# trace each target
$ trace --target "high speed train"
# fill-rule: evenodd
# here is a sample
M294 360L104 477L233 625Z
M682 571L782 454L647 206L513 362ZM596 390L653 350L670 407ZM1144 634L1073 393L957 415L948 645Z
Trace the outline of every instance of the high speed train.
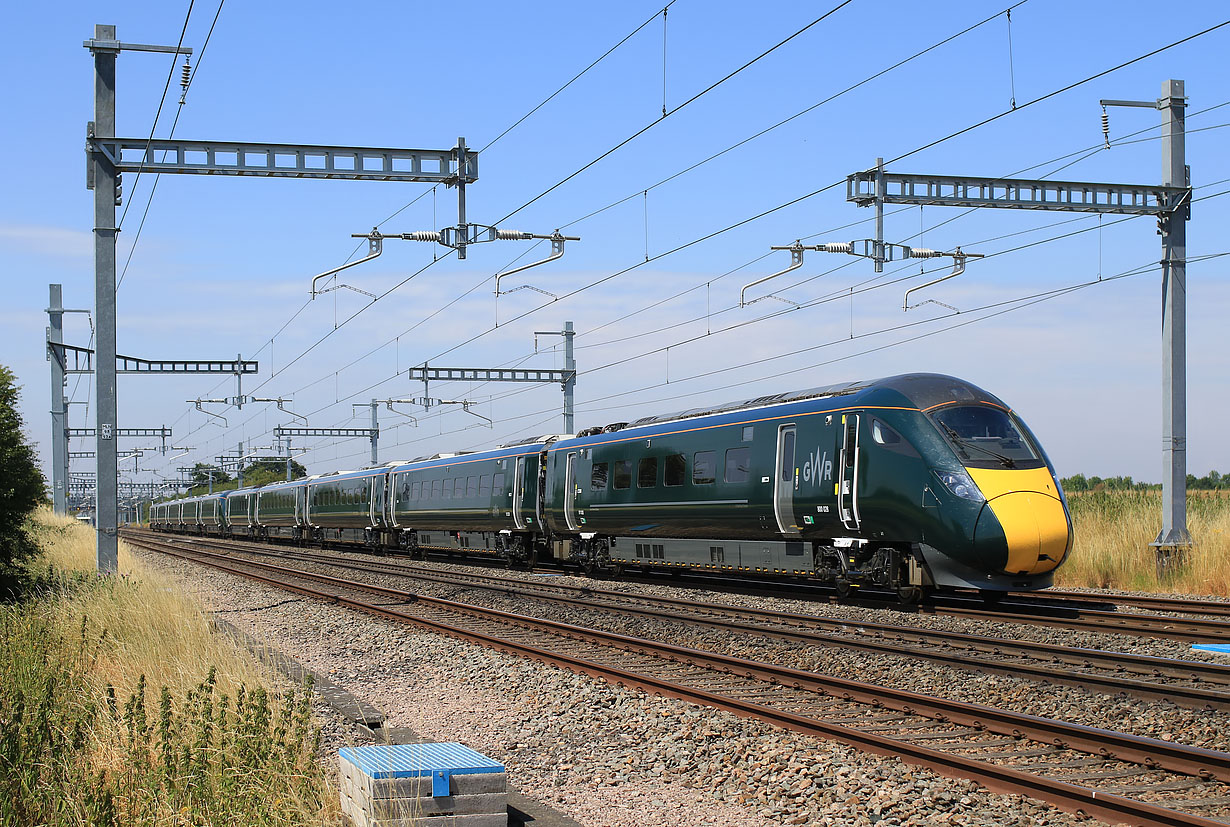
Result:
M800 578L833 584L840 594L861 586L892 589L909 602L931 590L978 589L986 595L1047 587L1072 546L1072 522L1054 467L1025 423L998 398L963 380L938 374L908 374L762 397L517 442L486 451L450 454L152 505L151 524L155 529L248 538L277 538L301 544L339 544L420 554L429 550L494 557L519 566L550 560L579 566L593 575L612 575L627 569L693 569L739 576Z

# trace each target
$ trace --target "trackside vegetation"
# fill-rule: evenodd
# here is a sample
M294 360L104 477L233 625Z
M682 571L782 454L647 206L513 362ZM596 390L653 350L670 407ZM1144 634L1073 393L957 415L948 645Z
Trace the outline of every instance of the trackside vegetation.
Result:
M35 515L35 536L43 550L23 599L0 608L0 826L33 825L258 825L272 827L338 824L337 801L318 756L319 732L312 723L310 687L283 687L229 641L213 633L199 607L155 571L143 570L121 542L120 576L101 579L94 576L92 529L42 510Z
M37 553L38 548L31 535L29 520L36 507L45 500L44 479L37 466L37 455L25 438L22 418L18 410L19 390L9 369L0 364L0 593L7 593L17 588L22 564Z
M1161 488L1107 488L1091 491L1070 491L1064 482L1076 534L1074 547L1066 563L1056 571L1056 585L1063 587L1089 587L1230 597L1230 489L1190 490L1188 494L1188 526L1194 545L1164 575L1158 576L1155 550L1150 546L1161 526Z

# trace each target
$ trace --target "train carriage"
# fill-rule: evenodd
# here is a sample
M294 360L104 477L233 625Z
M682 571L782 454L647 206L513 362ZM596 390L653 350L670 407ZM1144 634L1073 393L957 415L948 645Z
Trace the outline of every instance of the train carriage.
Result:
M258 489L240 489L226 493L226 509L230 536L241 537L259 537L259 528L255 520L256 514L256 493Z
M300 540L303 536L303 529L306 523L306 486L299 482L288 482L266 486L256 490L255 517L254 521L260 537L278 537Z
M329 541L377 545L384 526L384 493L388 473L382 468L355 472L338 473L309 478L305 484L306 519L305 524L313 541L320 542Z
M504 556L515 562L527 563L546 547L542 535L538 496L546 447L555 437L537 437L490 451L466 454L445 454L392 467L389 524L399 547L411 550L437 550Z
M572 544L572 557L593 570L630 565L647 568L674 565L793 576L817 575L844 590L861 585L891 587L912 599L928 588L1022 589L1046 586L1071 547L1071 522L1053 468L1024 424L1001 401L971 384L943 375L913 374L866 383L846 384L754 399L717 408L643 419L555 443L550 449L544 494L549 531Z

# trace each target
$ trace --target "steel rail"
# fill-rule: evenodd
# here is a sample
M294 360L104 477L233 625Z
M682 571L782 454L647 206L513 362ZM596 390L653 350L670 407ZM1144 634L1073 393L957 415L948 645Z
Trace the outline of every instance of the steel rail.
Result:
M1108 594L1063 590L1047 589L1039 592L1027 593L1012 593L1012 598L1032 601L1042 601L1048 599L1060 600L1080 604L1112 604L1168 612L1224 617L1230 617L1230 602L1158 595L1142 595Z
M993 608L961 604L980 601L980 597L960 592L934 596L934 602L904 609L893 596L861 591L838 602L899 609L914 613L1008 622L1171 639L1183 642L1222 642L1230 638L1230 621L1183 618L1104 611L1059 603L1032 602L1015 604L1026 611L1009 611L1004 607ZM671 584L680 587L766 595L790 599L821 598L835 600L831 589L817 583L789 584L755 579L733 580L729 578L710 576L703 572L673 571L673 575L684 575L685 580L672 579ZM661 583L661 577L626 576L629 582ZM1085 599L1074 598L1072 602L1078 604L1112 603L1112 599L1096 600L1084 595ZM1048 592L1026 593L1034 601L1041 601ZM489 564L489 559L471 557L468 562L475 564L479 561ZM1208 605L1196 600L1194 605ZM1124 605L1132 605L1125 597Z
M1221 710L1230 709L1230 693L1223 689L1148 682L1122 676L1122 670L1153 677L1167 676L1187 681L1230 685L1230 666L988 637L724 605L555 583L537 583L519 579L445 572L398 564L343 559L336 556L297 552L272 552L257 544L191 538L187 542L225 549L233 542L245 553L328 565L337 568L452 585L464 585L493 592L590 609L599 609L774 637L797 642L833 645L845 648L931 660L955 668L993 672L1098 691L1166 701L1191 708ZM665 610L621 605L629 601L678 607L700 613L693 616ZM1045 663L1008 663L970 657L971 651L987 656L1003 658L1022 657ZM1109 671L1106 675L1057 668L1057 663ZM780 622L803 628L792 629L761 625ZM917 642L930 649L907 646L890 640ZM964 652L952 652L953 644L965 648ZM562 592L579 596L565 597L550 592ZM869 640L865 632L871 632L878 640ZM948 645L937 650L937 641ZM828 634L816 628L834 630Z
M1025 736L1046 743L1208 779L1230 782L1230 754L978 705L927 696L911 692L696 649L497 610L370 584L248 560L229 561L345 588L529 627L549 629L565 635L581 635L624 648L665 653L687 662L707 662L729 671L783 685L804 688L879 706L884 706L1015 737ZM170 546L170 552L189 560L196 559ZM219 557L209 552L198 553Z
M1114 822L1136 824L1145 827L1214 827L1225 823L1110 793L1102 792L965 756L956 755L876 734L696 688L558 652L548 652L536 646L479 631L459 629L441 622L266 576L213 560L203 560L161 542L142 540L135 544L294 592L321 599L378 616L415 624L452 636L560 666L615 683L715 707L773 723L787 729L834 739L861 749L919 764L949 776L974 780L997 792L1029 795L1062 808ZM663 644L551 622L537 623L531 619L493 610L474 611L475 607L462 604L449 607L464 614L495 617L518 626L558 627L567 637L607 639L618 647L637 651L658 650L659 656L686 663L726 662L726 670L758 677L766 665ZM450 602L273 566L255 561L227 561L241 565L282 571L292 576L325 582L338 581L358 590L444 605ZM1230 755L1211 753L1229 760ZM781 671L770 667L770 675ZM810 673L797 673L805 679Z

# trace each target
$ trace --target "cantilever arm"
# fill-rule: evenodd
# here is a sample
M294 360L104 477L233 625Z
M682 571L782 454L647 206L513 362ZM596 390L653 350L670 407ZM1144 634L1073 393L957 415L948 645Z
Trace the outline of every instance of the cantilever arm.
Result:
M964 271L967 258L981 258L984 254L965 253L958 247L951 255L955 261L953 271L946 275L921 285L914 287L907 291L903 299L903 310L907 311L927 303L923 302L918 305L910 305L908 301L911 294L961 275ZM935 257L947 255L936 251L925 250L917 250L912 253L913 257Z
M559 259L564 253L564 246L566 241L580 241L579 237L562 236L557 229L552 235L537 235L512 231L497 231L497 237L503 239L531 239L535 238L550 240L552 245L552 253L548 257L497 275L495 287L495 296L501 295L500 282L503 278L550 262Z
M313 301L318 292L315 286L320 279L357 265L371 260L381 255L383 235L374 227L370 234L352 234L352 237L367 238L369 242L369 254L363 258L323 272L314 277L311 284L311 297Z
M417 428L418 422L417 418L410 414L400 410L398 410L393 407L395 403L406 404L414 404L413 400L395 400L391 399L386 401L386 405L389 411L407 417L413 422L413 426Z
M791 254L791 264L787 268L747 284L742 287L740 294L740 307L746 307L745 296L747 290L753 287L799 268L803 263L803 253L806 248L797 239L794 244L787 246L773 246L770 250L789 250ZM753 301L759 301L770 296L766 295Z
M195 400L185 400L189 402L194 403L196 410L208 416L223 420L223 427L227 426L227 420L224 416L207 411L203 407L203 403L207 401L214 402L219 400L206 400L199 399Z

